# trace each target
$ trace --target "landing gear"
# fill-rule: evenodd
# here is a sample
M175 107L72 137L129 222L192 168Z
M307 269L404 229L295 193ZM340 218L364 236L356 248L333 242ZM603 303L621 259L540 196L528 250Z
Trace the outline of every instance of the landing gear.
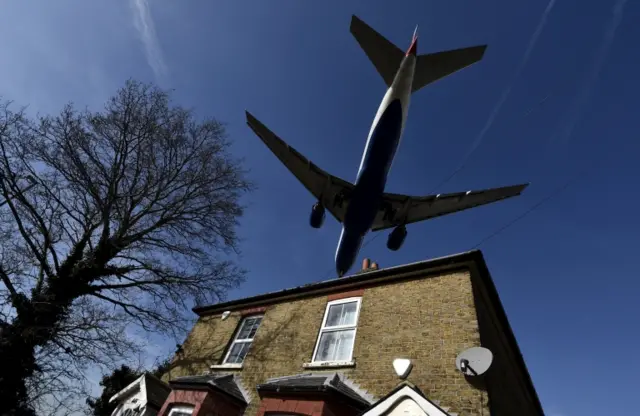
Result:
M406 237L407 233L406 226L402 225L395 228L391 233L388 238L387 243L387 248L392 251L397 251L402 245Z
M336 208L341 208L346 199L346 194L345 196L344 192L341 191L335 195L334 199L334 203L333 203Z
M314 228L318 229L322 226L325 218L325 209L323 205L319 202L318 202L313 205L310 216L310 225Z
M395 211L390 203L383 203L381 209L383 212L383 220L386 221L393 221L394 217L395 217L396 211Z

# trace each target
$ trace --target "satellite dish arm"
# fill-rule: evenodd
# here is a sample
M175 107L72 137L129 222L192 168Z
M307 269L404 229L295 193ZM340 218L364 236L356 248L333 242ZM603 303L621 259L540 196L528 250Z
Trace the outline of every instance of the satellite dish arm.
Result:
M468 359L462 359L460 363L461 369L464 374L468 369L474 376L476 376L479 374L470 366Z

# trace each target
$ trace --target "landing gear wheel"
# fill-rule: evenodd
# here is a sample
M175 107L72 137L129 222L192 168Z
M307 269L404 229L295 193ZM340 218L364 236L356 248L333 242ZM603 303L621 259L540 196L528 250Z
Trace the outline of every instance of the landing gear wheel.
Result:
M387 243L387 248L392 251L396 251L401 248L406 237L407 233L406 226L402 225L395 228L391 233L388 238Z

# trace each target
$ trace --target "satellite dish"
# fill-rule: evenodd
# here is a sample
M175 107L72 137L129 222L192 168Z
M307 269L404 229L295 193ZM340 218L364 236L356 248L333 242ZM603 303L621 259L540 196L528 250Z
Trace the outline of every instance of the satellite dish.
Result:
M456 359L456 368L466 376L474 377L475 376L479 376L485 373L491 365L493 358L493 354L489 349L481 347L472 347L460 353Z
M411 371L413 366L411 360L402 358L394 359L393 364L394 369L399 378L406 379Z
M224 320L229 316L230 312L231 311L224 311L222 314L221 319Z

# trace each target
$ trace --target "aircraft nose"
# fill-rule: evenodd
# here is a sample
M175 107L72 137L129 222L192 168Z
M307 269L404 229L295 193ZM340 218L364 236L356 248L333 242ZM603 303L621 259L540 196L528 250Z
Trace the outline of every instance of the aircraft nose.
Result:
M363 236L357 233L349 232L343 227L338 245L335 258L336 266L336 270L339 277L341 277L351 268L354 263L362 243Z
M345 264L346 263L340 261L336 261L336 270L338 277L341 277L349 270L350 266L351 265Z
M336 264L336 270L338 277L342 277L352 266L355 260L357 253L357 249L348 244L343 240L339 247L335 260Z

